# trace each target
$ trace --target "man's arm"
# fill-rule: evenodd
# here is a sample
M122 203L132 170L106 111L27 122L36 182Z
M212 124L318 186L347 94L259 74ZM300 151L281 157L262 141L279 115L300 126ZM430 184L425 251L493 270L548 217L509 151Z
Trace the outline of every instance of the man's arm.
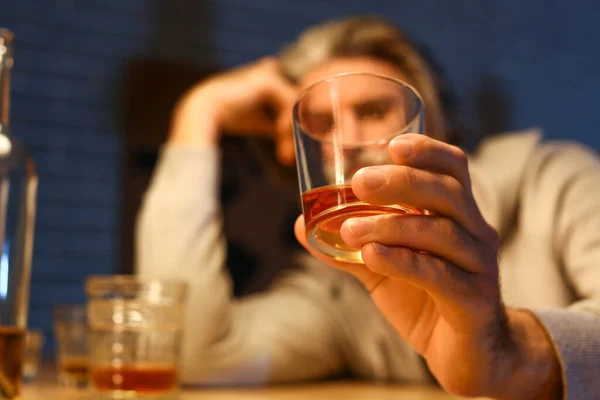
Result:
M565 399L590 400L600 397L600 161L596 155L581 146L569 145L547 145L545 149L545 162L540 164L542 168L537 172L539 189L546 188L547 198L553 199L556 216L554 230L554 249L564 269L565 276L579 300L565 310L533 310L536 316L545 329L559 358Z
M272 291L233 302L231 292L231 282L225 267L225 248L217 199L218 153L217 149L192 150L169 144L163 151L157 170L143 203L138 222L136 272L141 275L182 279L189 283L190 289L186 314L186 329L182 346L183 381L192 384L256 384L310 379L324 377L340 371L342 364L333 323L319 302L318 291L314 281L299 273L282 282Z
M501 399L538 399L561 394L561 381L556 379L559 354L555 350L551 337L530 312L504 308L500 294L498 262L499 237L483 218L472 195L466 156L461 150L421 135L404 134L390 142L390 152L395 165L365 168L355 174L352 181L353 192L362 200L374 204L406 204L432 211L434 215L385 216L354 218L345 221L341 229L342 238L350 246L362 249L364 267L325 258L306 245L302 218L297 220L296 236L315 256L332 265L352 273L361 280L384 315L404 338L425 358L432 373L446 390L462 396L485 396ZM580 390L593 395L594 382L588 382Z
M191 88L180 100L173 115L168 144L162 152L161 159L139 216L137 235L137 273L144 275L184 279L190 286L182 354L184 381L188 383L251 384L297 380L322 377L338 371L341 366L341 358L335 343L336 335L328 315L316 301L318 297L308 291L310 286L296 276L296 284L280 285L270 292L237 302L232 302L230 278L225 268L225 247L217 198L218 156L217 150L221 132L225 131L240 135L257 134L281 139L285 136L276 134L290 115L298 91L280 75L278 61L268 58L215 76ZM278 140L278 149L287 149L289 140Z

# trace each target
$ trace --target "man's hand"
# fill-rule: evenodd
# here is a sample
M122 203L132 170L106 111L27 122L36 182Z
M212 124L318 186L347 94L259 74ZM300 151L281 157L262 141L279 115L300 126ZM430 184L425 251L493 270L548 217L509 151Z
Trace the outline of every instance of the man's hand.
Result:
M334 261L316 253L306 245L303 218L297 220L296 235L308 250L323 261L352 273L365 284L377 306L398 331L426 360L431 371L447 391L464 396L487 396L502 399L522 399L547 398L550 393L560 397L561 391L556 356L543 329L529 312L504 308L500 293L497 257L499 248L498 234L484 220L473 197L466 155L458 148L421 135L407 134L398 137L391 142L389 148L394 165L363 168L353 176L352 190L363 201L378 205L403 204L430 211L432 215L389 215L349 219L342 225L341 236L347 244L361 250L365 266Z
M219 140L222 130L232 134L246 135L250 134L268 136L276 140L278 159L288 165L294 163L294 154L292 128L292 107L299 94L299 90L281 75L279 61L274 58L266 58L254 63L220 74L200 83L185 94L179 102L174 113L169 141L190 147L206 147L215 145Z

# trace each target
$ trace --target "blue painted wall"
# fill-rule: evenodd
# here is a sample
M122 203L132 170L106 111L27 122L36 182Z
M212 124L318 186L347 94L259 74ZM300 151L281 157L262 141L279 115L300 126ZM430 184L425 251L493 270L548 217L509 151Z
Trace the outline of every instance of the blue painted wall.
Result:
M281 46L295 37L303 28L326 19L365 12L390 17L435 55L457 96L460 114L466 126L475 132L481 124L478 103L487 101L486 119L515 130L539 125L552 138L573 138L600 150L600 114L596 110L596 96L600 91L600 24L596 23L600 7L593 1L505 0L450 0L401 1L317 0L291 1L275 0L188 0L0 0L0 25L13 29L18 40L13 85L13 132L31 148L40 170L39 211L35 247L30 324L51 333L51 303L84 300L82 284L86 274L115 272L118 267L120 173L123 145L119 96L126 62L136 56L152 54L172 60L231 67L277 51Z

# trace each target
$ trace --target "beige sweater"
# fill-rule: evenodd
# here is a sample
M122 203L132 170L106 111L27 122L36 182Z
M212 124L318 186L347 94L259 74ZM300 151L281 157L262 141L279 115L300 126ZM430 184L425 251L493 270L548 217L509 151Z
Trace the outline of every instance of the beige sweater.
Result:
M422 361L408 345L402 341L378 311L361 285L346 273L328 268L305 254L300 255L304 268L286 271L269 290L237 301L232 300L230 280L225 267L225 247L218 201L219 151L215 149L196 151L166 146L139 214L137 242L137 272L142 275L177 277L188 281L191 288L183 350L183 380L192 384L257 384L322 378L348 370L361 378L424 382L431 380ZM473 188L484 217L501 233L502 245L499 261L504 299L507 304L533 310L546 327L560 355L567 399L600 399L600 160L588 150L574 144L541 142L538 132L499 136L486 141L471 159Z

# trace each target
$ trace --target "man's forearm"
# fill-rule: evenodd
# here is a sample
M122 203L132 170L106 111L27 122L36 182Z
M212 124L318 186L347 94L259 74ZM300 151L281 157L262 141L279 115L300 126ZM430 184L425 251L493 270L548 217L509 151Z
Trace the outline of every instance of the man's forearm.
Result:
M219 107L214 95L203 85L199 85L191 90L179 100L173 113L168 141L172 143L192 149L202 149L216 147L219 141L219 136L220 124L218 115Z

